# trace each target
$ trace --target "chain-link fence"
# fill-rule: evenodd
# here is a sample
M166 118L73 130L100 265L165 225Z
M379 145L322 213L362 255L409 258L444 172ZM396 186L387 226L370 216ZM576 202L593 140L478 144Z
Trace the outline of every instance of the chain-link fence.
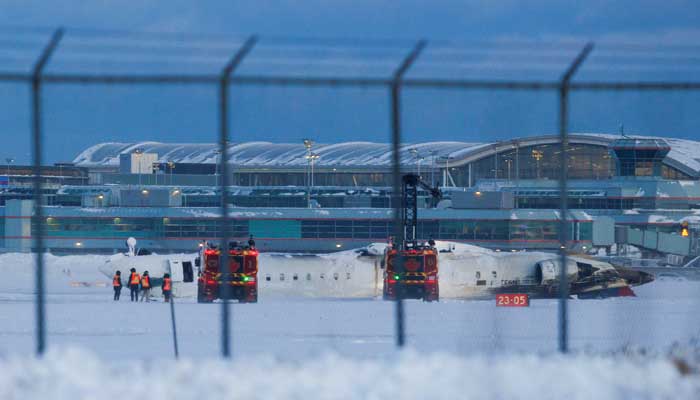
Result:
M214 179L205 186L218 188L208 206L197 226L216 231L200 237L219 241L220 250L258 228L239 229L237 223L256 208L237 210L235 189L244 186L230 147L233 143L288 140L271 131L289 127L297 136L313 138L303 151L305 206L327 200L313 190L315 160L312 144L354 140L357 130L372 130L360 139L390 143L385 171L388 198L378 210L397 249L407 243L402 175L420 168L451 197L452 207L418 209L418 231L449 243L438 251L441 285L451 278L459 294L436 304L397 300L392 302L339 300L323 291L321 300L278 298L254 306L240 305L232 316L229 300L221 300L220 351L225 358L240 352L273 350L290 356L333 349L350 354L380 354L398 346L466 352L508 350L616 350L628 345L655 346L693 338L700 328L693 317L698 307L695 280L664 280L662 275L689 277L691 268L652 268L623 253L630 249L665 260L678 256L682 265L698 255L691 247L697 233L691 225L688 239L673 230L684 220L693 220L700 199L698 157L692 135L698 125L698 48L658 43L605 43L502 41L477 43L461 42L208 36L68 30L2 31L0 79L6 108L15 107L0 119L17 132L7 136L12 154L32 154L33 201L29 236L10 234L9 202L5 207L5 249L14 240L31 240L29 247L36 255L36 349L40 355L47 347L45 252L57 246L52 238L63 235L76 251L89 252L82 241L99 241L101 233L68 233L52 225L51 218L87 219L90 212L104 212L102 201L88 208L84 202L46 213L47 203L45 166L78 153L90 144L102 142L187 141L200 144L217 144ZM259 260L258 283L275 282L295 293L313 294L316 279L335 287L361 278L363 272L344 258L286 254ZM183 354L215 335L211 307L184 302L178 307L190 327L181 332ZM450 142L480 142L468 150L469 161L407 145L447 137L437 130L449 130ZM495 308L491 295L518 292L532 279L549 284L539 288L529 308ZM360 242L372 242L372 228L362 237L360 222L347 227L334 221L337 250L348 248L343 229L350 229ZM381 275L388 273L381 255L375 256L372 300L381 297ZM618 297L620 288L648 282L642 271L658 275L656 283L639 286L639 298ZM162 169L164 186L185 190L182 183L173 184L173 166L158 158L152 164ZM284 212L270 223L280 226L307 214L306 208ZM147 218L124 207L105 214L110 220ZM333 219L347 221L369 212L367 207L350 207ZM127 182L130 188L155 197L139 169L137 182ZM285 259L295 259L279 271L266 272L264 263ZM599 272L614 264L612 254L635 265ZM221 251L221 275L229 276L229 252ZM452 242L487 245L491 250L450 247ZM293 175L283 164L257 166ZM405 273L408 258L399 257L393 267ZM462 208L456 207L461 192L471 196ZM9 192L13 157L6 158ZM484 205L473 199L499 192ZM568 301L588 295L613 299ZM512 206L496 206L506 192ZM295 239L276 233L262 240ZM603 131L608 134L568 134L573 127L576 132ZM360 169L364 166L337 163L337 168ZM300 232L326 228L301 224ZM223 284L221 296L226 299L233 288ZM147 225L123 234L156 230ZM665 187L691 189L670 195ZM20 128L28 117L32 123L29 133ZM536 267L517 275L521 264ZM655 138L628 135L626 131L646 134ZM209 339L204 352L214 351ZM643 234L656 239L634 239Z

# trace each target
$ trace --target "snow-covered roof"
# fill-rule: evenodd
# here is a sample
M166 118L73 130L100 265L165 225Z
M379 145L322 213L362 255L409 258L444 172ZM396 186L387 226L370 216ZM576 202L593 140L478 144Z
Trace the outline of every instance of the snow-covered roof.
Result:
M119 154L135 152L137 149L145 153L156 153L160 162L172 161L178 163L199 163L212 164L218 162L218 144L177 144L149 142L139 143L103 143L90 147L77 156L74 161L75 165L87 167L119 166ZM302 143L247 142L233 144L228 147L228 156L231 163L237 166L252 167L286 167L305 166L308 162L306 158L307 151ZM319 156L314 165L321 167L360 167L389 166L391 162L391 145L384 143L362 142L346 142L333 144L314 144L311 151ZM415 165L416 158L411 150L415 148L418 156L429 160L434 156L436 160L442 157L460 158L463 153L484 146L484 144L459 142L429 142L417 144L404 144L400 149L401 162L407 165Z
M119 163L119 155L131 153L138 150L147 153L157 153L159 162L194 163L213 164L218 162L218 145L213 143L205 144L145 142L137 143L103 143L95 145L83 151L73 160L77 166L97 168L102 167L117 167ZM400 148L401 164L414 166L416 162L416 154L425 160L423 165L430 165L433 156L438 163L440 158L450 157L450 165L460 165L499 152L516 145L520 147L532 145L558 142L557 134L517 138L512 140L486 143L477 143L450 141L403 144ZM231 144L228 148L228 156L230 163L238 167L263 168L300 167L307 165L307 151L302 143L247 142ZM325 167L366 168L391 166L391 145L387 143L359 142L344 142L333 144L313 144L312 152L320 156L314 164L321 168ZM691 140L632 135L626 137L644 139L662 139L672 147L665 160L666 163L692 176L700 177L700 142ZM620 139L619 135L592 133L571 133L569 142L606 146L615 140Z

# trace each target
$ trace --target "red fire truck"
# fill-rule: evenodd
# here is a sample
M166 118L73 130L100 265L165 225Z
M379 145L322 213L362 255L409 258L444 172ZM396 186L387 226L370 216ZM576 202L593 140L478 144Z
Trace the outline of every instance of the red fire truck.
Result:
M239 246L237 242L229 242L228 256L229 270L227 276L223 276L220 268L221 264L221 250L211 243L204 245L200 256L197 300L201 303L211 302L224 296L226 291L224 285L228 285L228 298L237 300L241 303L257 303L258 291L257 273L258 269L258 252L255 247L254 240L250 239L247 246Z
M396 243L392 243L385 253L385 263L383 297L388 300L398 300L410 298L428 301L439 301L438 255L432 239L425 243L420 244L416 237L418 204L418 191L419 187L430 194L433 201L440 201L442 194L439 189L430 186L423 182L417 174L408 174L403 176L402 201L402 214L401 218L402 226L402 236Z
M401 250L390 248L386 254L383 299L391 300L412 298L428 301L439 301L438 266L436 249L431 246L417 246ZM403 268L398 266L403 263Z

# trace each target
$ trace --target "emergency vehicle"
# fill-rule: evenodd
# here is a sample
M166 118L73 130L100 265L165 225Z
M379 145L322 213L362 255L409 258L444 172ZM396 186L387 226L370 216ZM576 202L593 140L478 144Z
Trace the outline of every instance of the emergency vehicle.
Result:
M392 243L387 248L384 261L385 269L384 273L383 298L387 300L398 300L410 298L428 301L439 301L438 256L435 243L432 239L425 243L419 243L416 237L417 225L418 199L417 195L419 187L430 194L434 202L440 201L442 194L439 189L430 186L423 182L417 174L408 174L403 176L402 199L402 236L396 243Z
M385 300L408 299L422 299L426 301L439 301L438 262L436 249L429 245L419 245L415 247L410 246L404 249L389 248L386 253L383 296Z
M215 244L208 242L202 246L199 267L197 294L198 303L205 303L212 302L217 299L227 298L237 300L241 303L256 303L258 296L258 282L257 278L258 268L258 252L251 237L247 246L239 246L238 242L230 242L228 247L228 259L229 269L225 277L221 270L222 251Z

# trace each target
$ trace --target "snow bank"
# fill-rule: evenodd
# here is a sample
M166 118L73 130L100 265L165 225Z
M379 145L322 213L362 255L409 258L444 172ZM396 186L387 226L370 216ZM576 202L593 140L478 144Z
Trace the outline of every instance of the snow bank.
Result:
M422 354L410 351L385 359L364 361L332 355L301 363L283 363L272 358L240 359L230 362L212 360L200 362L163 360L157 363L110 364L81 349L51 351L43 360L16 357L0 361L0 398L9 400L118 398L139 392L144 387L149 398L214 399L449 399L469 398L490 399L646 399L696 399L700 394L700 379L695 375L682 375L670 361L658 360L642 363L619 357L563 356L517 356L460 358L444 354Z

